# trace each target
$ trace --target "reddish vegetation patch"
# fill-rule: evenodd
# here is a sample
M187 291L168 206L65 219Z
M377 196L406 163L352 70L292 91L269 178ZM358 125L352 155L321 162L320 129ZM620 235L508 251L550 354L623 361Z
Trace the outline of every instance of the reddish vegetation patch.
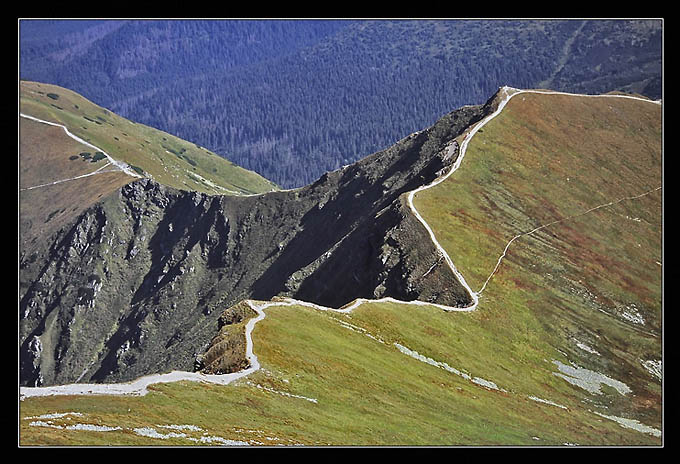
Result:
M527 279L513 276L513 277L508 278L514 285L517 289L533 291L537 289L538 287L532 283Z

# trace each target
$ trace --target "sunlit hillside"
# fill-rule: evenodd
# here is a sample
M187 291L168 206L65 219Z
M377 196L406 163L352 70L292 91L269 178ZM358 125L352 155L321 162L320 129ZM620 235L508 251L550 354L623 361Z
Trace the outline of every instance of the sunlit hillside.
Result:
M41 83L21 81L20 86L20 113L66 126L71 133L100 148L114 158L130 165L135 172L165 185L185 190L192 190L213 194L248 194L266 192L276 188L274 184L255 173L237 166L221 157L198 145L153 128L125 119L65 88ZM22 177L28 178L33 171L25 170ZM66 159L73 154L65 152Z

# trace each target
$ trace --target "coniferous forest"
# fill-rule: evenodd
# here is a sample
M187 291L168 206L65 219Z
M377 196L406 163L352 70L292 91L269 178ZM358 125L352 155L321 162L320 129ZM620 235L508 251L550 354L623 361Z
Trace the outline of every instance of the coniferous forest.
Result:
M655 99L662 97L662 20L578 20L175 20L19 21L19 78L64 86L129 119L158 128L205 147L246 168L256 171L286 189L312 183L324 172L338 168L388 146L411 133L427 127L443 115L463 105L484 103L502 84L520 88L542 88L583 93L602 93L617 90L642 94Z

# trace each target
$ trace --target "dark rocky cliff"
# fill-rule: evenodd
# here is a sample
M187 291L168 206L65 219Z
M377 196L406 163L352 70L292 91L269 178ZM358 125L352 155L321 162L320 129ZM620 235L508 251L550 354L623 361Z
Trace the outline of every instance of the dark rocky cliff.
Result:
M299 189L246 197L208 195L171 189L149 180L134 181L92 207L36 250L20 251L20 379L22 385L47 385L80 382L117 382L172 369L191 370L202 365L200 361L224 322L223 311L246 298L267 300L278 294L337 308L359 297L376 298L387 296L405 300L419 299L456 306L467 305L469 296L446 265L419 222L409 211L404 194L437 178L452 165L459 153L454 138L489 111L489 105L462 108L443 117L433 127L405 138L393 146L342 169L324 175L312 185Z

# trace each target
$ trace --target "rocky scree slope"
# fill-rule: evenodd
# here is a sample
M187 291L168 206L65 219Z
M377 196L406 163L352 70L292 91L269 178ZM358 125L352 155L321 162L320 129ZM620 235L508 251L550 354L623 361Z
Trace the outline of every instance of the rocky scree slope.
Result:
M225 326L242 323L252 310L236 303L247 298L266 300L276 296L287 296L337 308L359 297L374 298L389 296L404 300L417 299L455 306L466 306L471 300L429 238L427 232L410 211L403 194L435 180L454 164L459 152L455 140L465 129L493 110L493 97L486 105L464 107L444 116L433 127L406 137L393 146L342 169L328 173L307 187L252 196L216 196L173 189L147 179L132 182L93 206L35 250L20 251L20 383L31 387L78 382L117 382L174 369L223 373L243 368L245 361L236 354L243 342L233 331L225 338ZM231 351L227 361L217 359L226 351Z

